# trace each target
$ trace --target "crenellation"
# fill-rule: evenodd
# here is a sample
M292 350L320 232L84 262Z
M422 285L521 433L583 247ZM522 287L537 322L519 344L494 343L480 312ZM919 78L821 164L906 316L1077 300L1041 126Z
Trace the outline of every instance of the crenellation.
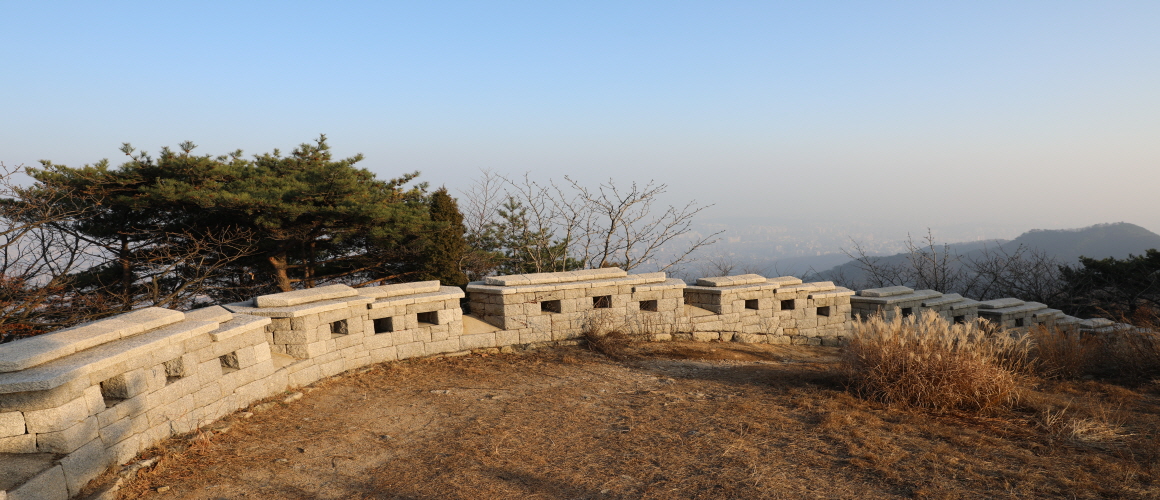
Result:
M987 320L996 328L1025 332L1030 328L1038 323L1036 319L1036 313L1048 310L1047 305L1036 302L1026 302L1013 298L1003 298L987 301L979 302L977 312L979 317Z
M335 285L257 297L247 301L183 312L148 308L49 334L9 343L0 348L0 454L58 453L47 471L11 491L21 491L48 476L59 480L65 496L74 495L94 476L175 434L190 431L266 397L370 364L425 356L454 355L515 345L573 344L590 328L618 329L659 341L743 342L791 345L840 345L848 334L854 316L911 314L931 309L950 321L965 322L982 316L1000 327L1016 330L1042 324L1082 332L1114 332L1130 327L1109 321L1079 320L1039 303L1008 299L980 302L957 295L897 286L856 292L827 282L805 283L794 277L767 278L755 274L700 279L693 287L660 273L630 274L616 268L492 277L467 285L467 292L432 281L361 288ZM472 314L466 317L459 304L466 295Z
M459 351L463 324L459 304L463 291L429 282L411 286L391 286L365 293L340 285L260 297L245 302L215 306L185 313L154 308L134 312L49 335L5 345L0 357L11 370L0 374L0 453L58 453L67 479L68 495L75 495L85 483L108 466L129 459L144 448L177 433L190 431L249 403L287 389L374 362L399 359L396 334L374 335L371 313L377 309L397 316L386 316L412 329L403 357ZM431 324L418 324L417 315L432 315ZM414 336L425 336L428 342L414 341Z

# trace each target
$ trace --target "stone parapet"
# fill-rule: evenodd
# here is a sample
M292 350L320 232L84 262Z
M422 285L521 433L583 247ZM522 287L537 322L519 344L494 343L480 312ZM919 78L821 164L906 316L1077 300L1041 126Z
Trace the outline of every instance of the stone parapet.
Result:
M864 319L879 315L886 320L892 320L898 315L905 317L920 314L924 311L933 311L949 322L960 324L975 321L978 317L980 302L965 298L958 294L945 294L932 290L916 290L903 286L892 286L883 288L860 290L857 295L850 298L854 314Z
M804 283L796 277L767 278L754 274L740 276L703 278L694 286L686 287L684 291L691 332L695 338L707 338L716 333L717 338L745 342L768 343L835 344L848 332L851 309L850 301L853 291L836 286L831 282Z
M69 498L104 470L173 435L192 431L258 400L358 367L386 361L522 345L572 341L588 330L622 331L655 339L815 345L839 345L852 327L852 315L912 315L929 309L958 324L983 317L999 328L1020 331L1039 325L1092 334L1135 332L1131 326L1100 319L1080 320L1039 303L1009 298L979 302L957 295L897 286L855 292L828 282L805 283L794 277L765 278L757 274L704 278L692 286L661 273L629 274L619 268L490 277L467 286L467 292L432 281L359 288L337 285L266 295L247 301L185 312L146 308L48 334L0 345L0 469L0 498ZM465 316L460 304L466 297L473 316Z
M258 297L250 301L183 312L148 308L44 335L0 345L0 469L10 473L0 480L0 498L66 499L77 495L87 482L111 466L128 461L143 450L171 436L195 430L256 401L343 371L385 361L496 346L495 333L465 335L459 300L465 295L461 289L425 283L357 289L338 285Z
M979 302L978 313L980 317L989 321L995 328L1021 332L1027 331L1030 327L1050 321L1054 323L1054 316L1045 304L1034 302L1026 302L1013 298L1001 298Z
M579 338L586 327L591 328L596 321L636 331L652 326L679 324L683 311L683 281L667 278L663 272L629 275L621 269L611 268L581 271L490 277L481 282L473 282L467 286L470 314L504 331L503 336L512 340L507 344L527 344Z

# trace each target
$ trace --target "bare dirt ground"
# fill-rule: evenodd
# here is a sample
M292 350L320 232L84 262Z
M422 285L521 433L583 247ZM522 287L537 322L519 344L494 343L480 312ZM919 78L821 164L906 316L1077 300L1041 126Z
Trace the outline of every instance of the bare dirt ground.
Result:
M935 415L866 402L847 394L836 374L835 349L723 343L632 344L618 361L580 347L546 349L512 354L416 360L383 365L318 383L299 400L244 418L230 417L227 433L203 433L169 441L143 455L162 459L122 487L121 498L233 499L238 498L341 498L370 499L423 498L1159 498L1160 394L1154 385L1130 389L1098 382L1041 382L1026 407L996 416ZM1097 429L1091 433L1063 432L1052 416L1101 414Z

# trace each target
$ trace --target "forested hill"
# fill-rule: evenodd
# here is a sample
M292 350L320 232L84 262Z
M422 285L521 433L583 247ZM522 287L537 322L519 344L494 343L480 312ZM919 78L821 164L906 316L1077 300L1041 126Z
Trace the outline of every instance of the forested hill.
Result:
M1160 235L1134 224L1123 222L1118 223L1100 224L1080 229L1060 230L1031 230L1004 245L1004 247L1022 245L1043 250L1052 254L1061 262L1069 264L1073 263L1081 256L1100 259L1111 257L1119 259L1125 258L1130 254L1141 255L1148 249L1160 248Z
M1134 224L1122 222L1096 225L1078 229L1048 230L1031 230L1012 240L991 240L983 242L950 243L950 253L960 255L967 260L981 257L985 249L992 251L1001 250L1011 254L1022 245L1027 248L1037 250L1055 258L1060 264L1076 265L1080 256L1102 259L1112 257L1119 259L1126 258L1129 254L1140 255L1149 249L1160 248L1160 235ZM829 278L841 276L844 281L861 282L864 277L856 262L850 261L823 272L820 276ZM907 253L874 258L884 265L901 265L907 263ZM943 248L940 242L936 248L941 254ZM915 241L916 246L922 242Z

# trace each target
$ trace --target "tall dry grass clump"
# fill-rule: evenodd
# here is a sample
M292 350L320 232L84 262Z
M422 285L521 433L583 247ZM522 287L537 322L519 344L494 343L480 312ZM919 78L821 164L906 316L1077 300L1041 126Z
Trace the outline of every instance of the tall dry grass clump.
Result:
M1160 378L1160 323L1151 315L1143 315L1135 321L1131 321L1132 327L1101 333L1096 335L1101 347L1100 363L1093 367L1093 372L1097 375L1115 378L1130 382L1151 382ZM1129 323L1129 318L1123 318L1122 323Z
M1062 329L1051 327L1037 327L1030 330L1032 352L1038 373L1050 378L1074 379L1083 376L1096 376L1130 383L1149 382L1160 377L1160 328L1152 323L1142 323L1128 327L1125 322L1125 327L1099 332L1080 332L1073 329Z
M936 411L963 410L982 412L1013 405L1020 398L1020 381L1029 364L1029 341L1025 337L1017 339L1002 332L987 334L988 325L982 321L964 324L952 325L936 313L927 310L920 316L901 317L900 313L890 322L878 316L854 324L851 340L843 353L841 365L853 391L863 398L881 401L888 404L931 409Z
M1078 332L1039 325L1030 329L1029 336L1032 343L1032 355L1038 372L1045 377L1071 379L1087 374L1106 357L1106 343L1094 336L1082 335Z

